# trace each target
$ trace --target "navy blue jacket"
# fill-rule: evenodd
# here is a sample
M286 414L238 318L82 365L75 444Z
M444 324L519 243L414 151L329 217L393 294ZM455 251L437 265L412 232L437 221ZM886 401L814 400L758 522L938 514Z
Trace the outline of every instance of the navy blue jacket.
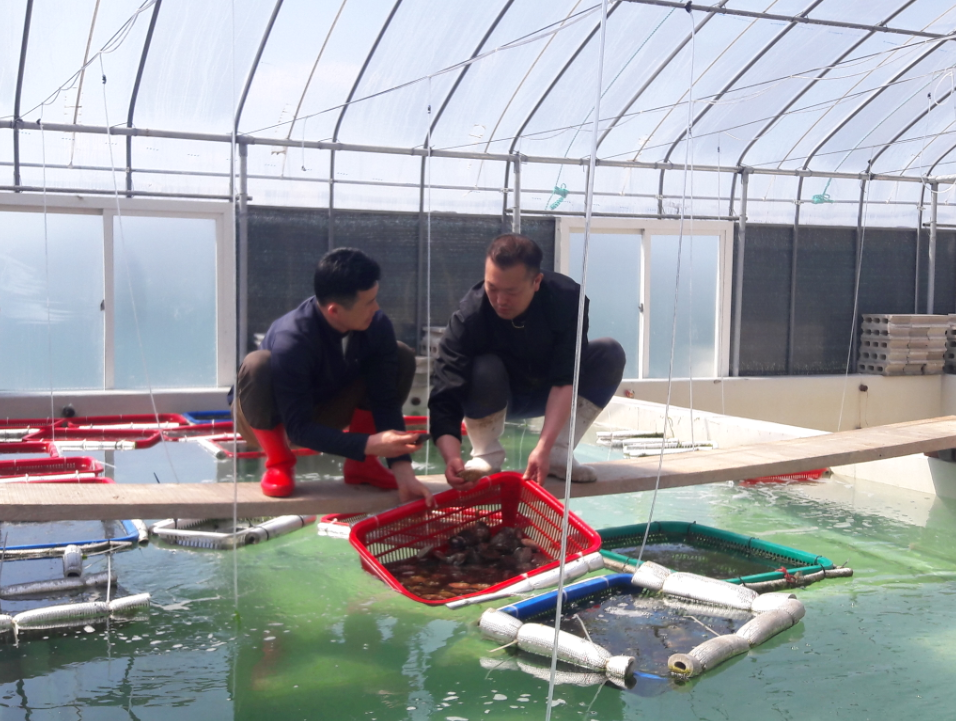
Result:
M365 378L368 398L377 429L405 431L405 425L397 390L398 360L396 340L392 323L381 310L377 311L368 330L350 332L346 353L342 348L343 334L332 328L324 318L314 297L310 297L293 310L273 322L261 345L261 349L271 351L270 365L275 403L290 440L296 445L357 460L364 460L368 433L347 433L312 421L313 408L329 401L360 376ZM409 460L409 455L388 460Z
M472 361L477 356L490 353L499 356L505 365L513 392L530 392L543 386L554 387L571 385L573 381L575 342L580 286L572 278L544 270L544 277L526 312L513 321L499 318L485 295L483 282L475 285L463 298L458 309L452 316L440 342L438 358L434 361L429 402L431 417L430 429L433 439L447 434L460 438L460 428L464 414L463 405L469 391ZM588 303L586 298L582 345L582 353L587 347L587 315Z

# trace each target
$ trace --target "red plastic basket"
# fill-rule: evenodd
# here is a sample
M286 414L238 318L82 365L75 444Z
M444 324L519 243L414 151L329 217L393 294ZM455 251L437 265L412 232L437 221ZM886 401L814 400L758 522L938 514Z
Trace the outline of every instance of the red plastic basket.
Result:
M784 483L819 480L827 471L827 469L816 469L813 470L788 474L782 474L770 476L747 479L741 482L744 485L753 485L763 483Z
M354 526L349 539L360 555L364 569L378 577L393 589L418 602L433 605L445 604L457 598L489 593L559 565L563 504L536 483L523 479L519 472L502 472L483 479L470 491L449 490L433 496L437 506L429 510L422 499L365 519ZM389 564L410 559L422 549L436 543L443 544L463 529L480 520L484 521L493 531L502 526L518 527L536 543L550 562L526 573L521 574L479 591L439 600L424 599L411 593L384 567ZM572 512L569 516L569 530L567 542L567 561L599 550L601 543L600 535Z
M50 457L52 458L0 460L0 482L74 482L78 481L93 482L113 482L109 479L100 478L104 471L104 466L97 460L87 457Z

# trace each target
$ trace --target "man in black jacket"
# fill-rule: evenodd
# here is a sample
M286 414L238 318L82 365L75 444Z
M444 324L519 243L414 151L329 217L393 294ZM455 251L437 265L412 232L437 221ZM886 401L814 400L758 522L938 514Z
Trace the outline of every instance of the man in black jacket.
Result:
M545 417L540 437L530 456L524 476L542 483L549 474L565 477L569 443L574 447L610 400L622 379L625 362L623 347L611 338L587 341L587 299L585 305L578 398L571 398L580 285L564 275L541 271L542 250L525 236L509 234L496 237L487 250L484 279L466 294L443 335L434 366L430 399L431 433L446 465L445 477L453 487L468 489L481 477L500 470L506 454L500 440L506 418ZM571 480L588 483L596 479L595 470L572 459ZM471 460L462 462L460 426L463 418L473 447ZM576 401L576 423L572 434L569 421L572 401Z
M266 496L289 496L294 490L295 457L289 444L346 457L343 471L346 483L366 483L383 488L397 488L403 502L419 496L431 503L431 494L415 477L408 454L417 449L418 433L406 433L401 407L411 387L415 366L414 353L405 345L396 341L392 324L376 303L381 269L375 261L357 249L339 248L322 257L314 273L314 295L272 324L259 349L244 358L237 380L236 413L240 434L251 444L258 444L266 453L266 472L260 484ZM387 458L391 470L384 469L377 457Z

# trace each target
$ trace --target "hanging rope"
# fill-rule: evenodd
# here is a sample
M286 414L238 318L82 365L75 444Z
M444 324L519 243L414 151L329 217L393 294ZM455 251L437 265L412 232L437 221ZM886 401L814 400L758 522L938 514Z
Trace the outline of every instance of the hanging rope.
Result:
M578 305L570 417L568 421L571 429L575 427L584 323L588 257L599 126L608 7L608 0L603 0L597 72L595 110L592 123L592 140L588 171L582 268ZM550 721L552 708L557 667L557 653L562 614L569 519L570 498L574 443L570 442L567 451L561 535L559 574L556 596L555 618L546 713L546 721Z
M689 151L692 138L693 112L693 96L696 35L694 31L694 23L691 9L688 5L688 14L691 24L691 51L690 74L688 97L688 119L686 136L684 172L680 212L677 257L672 324L671 342L664 421L664 435L666 436L672 397L673 375L677 326L681 262L683 239L684 212L689 164ZM662 441L649 514L637 559L641 561L647 542L656 504L661 478L665 444Z

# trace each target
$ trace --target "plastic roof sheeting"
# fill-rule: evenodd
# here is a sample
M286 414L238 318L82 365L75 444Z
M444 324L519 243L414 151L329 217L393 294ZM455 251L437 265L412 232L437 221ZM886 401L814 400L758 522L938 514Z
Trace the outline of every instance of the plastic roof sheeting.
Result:
M587 0L497 0L480 3L451 3L432 0L203 0L6 0L0 11L0 186L110 192L114 185L137 193L227 197L236 162L230 139L249 142L249 189L256 203L319 205L328 201L333 180L336 207L418 210L425 181L434 210L497 213L514 202L514 171L500 156L518 153L532 160L522 166L522 211L582 212L597 100L601 5ZM855 223L862 176L880 174L869 197L899 211L900 224L910 224L925 193L916 185L885 179L956 173L956 5L915 0L718 0L691 9L658 0L609 2L600 105L598 161L635 162L639 167L598 167L594 210L608 214L667 215L685 211L717 218L739 210L740 183L732 177L744 166L784 176L751 176L748 212L753 220L793 222L795 200L805 205L800 222ZM811 177L799 184L793 172L853 174L854 178ZM128 126L151 137L105 136L107 124L120 132ZM685 198L684 165L694 168L694 198ZM421 150L457 156L434 157L423 166ZM315 144L336 142L354 146L348 151ZM190 139L153 136L172 134L216 136ZM666 172L646 165L668 162Z

